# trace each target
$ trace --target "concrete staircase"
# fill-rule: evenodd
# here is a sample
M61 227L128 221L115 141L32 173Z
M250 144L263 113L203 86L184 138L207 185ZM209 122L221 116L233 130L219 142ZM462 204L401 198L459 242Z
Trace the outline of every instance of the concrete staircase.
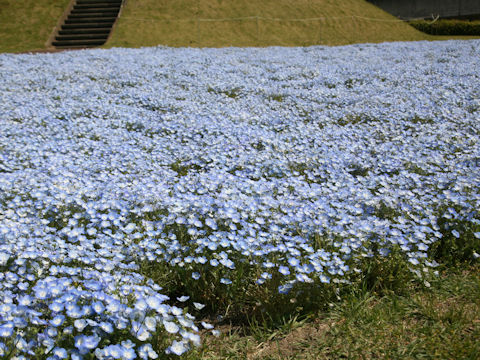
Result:
M73 4L70 11L60 26L51 43L55 48L63 49L68 48L81 48L101 46L105 43L117 18L122 4L122 0L76 0Z

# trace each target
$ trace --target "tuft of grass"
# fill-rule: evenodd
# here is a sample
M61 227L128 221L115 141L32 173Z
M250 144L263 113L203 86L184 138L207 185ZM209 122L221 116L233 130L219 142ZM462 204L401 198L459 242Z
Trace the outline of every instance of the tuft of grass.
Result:
M242 90L242 88L240 87L235 87L231 89L225 90L221 90L210 87L209 86L207 90L210 93L218 94L216 95L222 94L230 98L235 99L241 96Z

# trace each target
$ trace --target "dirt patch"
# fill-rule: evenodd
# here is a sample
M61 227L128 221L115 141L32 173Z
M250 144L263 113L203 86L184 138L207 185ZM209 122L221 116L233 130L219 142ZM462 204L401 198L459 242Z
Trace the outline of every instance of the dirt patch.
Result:
M282 337L283 336L278 336L267 342L259 344L253 353L248 355L247 359L252 360L268 358L272 358L285 359L302 354L302 350L311 347L314 342L318 341L319 338L324 337L334 324L333 322L322 322L318 321L312 324L308 324L296 329Z

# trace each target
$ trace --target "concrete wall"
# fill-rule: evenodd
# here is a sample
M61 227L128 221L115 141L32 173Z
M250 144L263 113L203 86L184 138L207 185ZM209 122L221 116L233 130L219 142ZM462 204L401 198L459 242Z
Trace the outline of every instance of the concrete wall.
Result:
M367 0L386 11L402 19L427 18L435 17L438 15L441 17L464 17L480 15L480 0Z

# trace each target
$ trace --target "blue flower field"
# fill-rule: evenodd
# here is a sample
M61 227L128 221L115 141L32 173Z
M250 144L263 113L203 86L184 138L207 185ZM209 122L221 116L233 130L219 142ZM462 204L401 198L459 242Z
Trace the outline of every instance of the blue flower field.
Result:
M180 355L201 344L202 337L219 335L212 319L240 316L245 312L264 313L319 302L327 290L347 286L361 278L370 259L397 259L425 284L442 260L475 260L480 254L480 40L459 41L365 44L341 47L188 49L184 48L102 49L31 55L0 54L0 359L153 359Z

